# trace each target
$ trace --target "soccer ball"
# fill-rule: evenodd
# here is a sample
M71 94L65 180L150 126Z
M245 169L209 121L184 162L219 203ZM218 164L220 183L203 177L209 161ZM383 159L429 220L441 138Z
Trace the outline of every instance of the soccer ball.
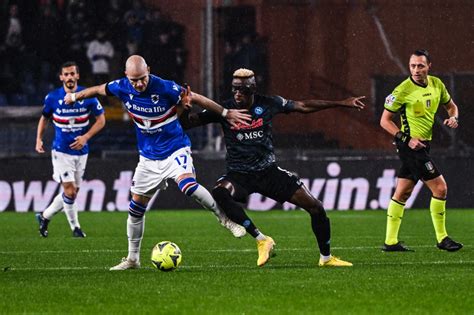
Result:
M174 243L170 241L162 241L155 245L152 251L151 258L152 263L154 267L162 271L171 271L176 269L179 265L181 263L182 257L181 251L178 246Z

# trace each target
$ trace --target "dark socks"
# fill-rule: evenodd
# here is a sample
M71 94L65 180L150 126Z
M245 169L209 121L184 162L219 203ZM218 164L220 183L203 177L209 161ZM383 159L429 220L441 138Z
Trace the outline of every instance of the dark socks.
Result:
M216 187L218 188L213 189L212 194L218 205L221 210L226 214L229 219L238 224L243 226L249 234L255 238L260 232L246 214L242 206L238 202L234 201L229 191L225 188L221 187Z
M323 214L310 214L311 218L311 224L314 235L315 234L320 251L321 254L325 256L330 256L330 239L331 235L330 226L330 221L324 212Z

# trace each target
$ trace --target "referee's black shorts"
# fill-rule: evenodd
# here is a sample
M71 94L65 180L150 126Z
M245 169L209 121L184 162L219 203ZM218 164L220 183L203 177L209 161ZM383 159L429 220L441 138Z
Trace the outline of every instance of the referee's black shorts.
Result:
M430 142L426 141L422 142L426 145L426 148L415 151L407 146L409 145L398 140L396 144L399 157L402 163L397 175L398 177L412 180L416 182L419 180L427 181L435 178L441 175L441 174L429 155L430 147Z
M294 194L303 184L297 175L281 168L274 164L271 165L271 166L261 171L246 173L231 171L217 181L226 180L232 183L236 191L236 195L242 197L244 194L246 198L250 193L258 193L282 203L289 201Z

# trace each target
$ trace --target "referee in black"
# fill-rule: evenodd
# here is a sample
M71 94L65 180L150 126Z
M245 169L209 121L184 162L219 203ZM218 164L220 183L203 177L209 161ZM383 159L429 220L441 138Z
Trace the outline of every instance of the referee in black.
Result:
M232 127L223 117L208 111L192 114L185 112L181 117L182 126L186 129L214 122L220 123L222 127L227 151L226 161L227 173L218 179L212 193L219 206L231 220L245 227L246 231L256 239L258 251L257 266L264 266L271 256L275 241L269 236L264 234L258 229L247 215L240 203L246 201L249 194L256 192L282 203L288 201L305 210L310 214L312 230L316 237L320 252L319 266L352 266L352 263L340 259L330 254L330 222L321 201L315 198L307 189L296 175L277 166L273 147L272 130L272 119L276 114L294 112L311 113L330 108L339 107L362 109L366 106L361 100L365 97L353 97L340 101L311 100L299 101L288 100L278 96L268 96L256 94L256 84L254 71L246 69L238 69L233 74L232 88L233 98L224 102L223 107L227 109L246 109L252 117L252 122L248 124L242 124Z

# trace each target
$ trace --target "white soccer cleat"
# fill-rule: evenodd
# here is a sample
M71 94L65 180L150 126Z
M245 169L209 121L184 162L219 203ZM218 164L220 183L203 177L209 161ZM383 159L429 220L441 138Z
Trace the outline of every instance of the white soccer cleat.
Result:
M245 236L246 232L245 228L242 226L232 221L228 218L224 216L219 217L219 222L232 233L234 237L239 238Z
M117 265L108 269L111 271L117 271L131 269L136 269L140 268L140 263L136 261L131 261L124 257L121 262Z

